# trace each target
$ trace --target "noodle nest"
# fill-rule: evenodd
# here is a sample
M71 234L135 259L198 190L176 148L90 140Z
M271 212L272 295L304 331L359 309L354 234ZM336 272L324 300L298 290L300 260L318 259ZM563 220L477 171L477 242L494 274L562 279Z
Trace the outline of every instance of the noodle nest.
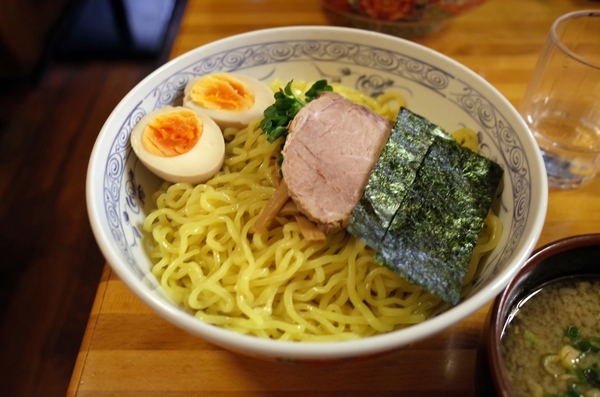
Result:
M224 165L217 175L204 184L192 185L185 183L165 184L152 196L157 207L145 220L144 229L152 235L151 259L155 262L152 271L168 295L202 321L241 333L267 338L291 341L326 341L354 339L387 332L419 323L447 308L447 304L375 262L373 250L344 230L328 236L324 242L306 242L292 213L281 212L265 232L255 233L252 227L277 186L278 171L275 159L279 153L282 141L269 143L257 120L240 130L225 129L226 152ZM375 99L349 88L332 84L335 91L393 120L404 101L398 94L387 93ZM490 212L476 247L464 282L463 295L467 293L481 257L495 247L501 234L501 226L497 217ZM311 85L294 81L294 89L299 96ZM469 132L461 131L461 141L476 142ZM281 87L281 82L275 80L271 88Z

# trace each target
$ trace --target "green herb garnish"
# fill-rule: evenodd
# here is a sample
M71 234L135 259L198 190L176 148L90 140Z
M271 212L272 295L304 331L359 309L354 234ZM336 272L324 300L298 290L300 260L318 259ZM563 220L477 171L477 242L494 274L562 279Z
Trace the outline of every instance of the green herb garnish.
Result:
M566 335L571 339L575 339L578 338L579 334L579 330L578 327L574 326L570 326L566 331Z
M294 94L292 88L293 79L286 84L284 89L280 89L274 95L275 101L271 106L267 107L263 113L264 117L260 124L262 131L269 136L267 141L272 142L281 137L286 137L288 133L288 124L305 104L315 99L321 92L328 91L333 91L333 89L327 82L327 80L319 80L314 83L305 94L304 101Z
M525 330L524 335L525 340L529 341L530 343L534 345L537 344L537 337L529 330Z
M589 352L591 350L592 346L590 342L586 340L575 340L577 341L573 342L573 347L583 353Z
M591 345L591 350L594 352L600 352L600 338L596 337L591 337L589 340L589 341Z
M574 384L567 389L565 396L568 397L583 397L583 394L578 390L576 385Z
M582 371L586 381L591 385L596 387L600 387L600 369L596 368L588 368Z

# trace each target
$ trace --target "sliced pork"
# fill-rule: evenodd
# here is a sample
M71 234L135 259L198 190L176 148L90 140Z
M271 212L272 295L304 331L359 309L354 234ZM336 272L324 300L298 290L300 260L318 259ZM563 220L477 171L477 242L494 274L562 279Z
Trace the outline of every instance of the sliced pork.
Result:
M357 204L378 158L389 136L392 123L384 117L333 92L325 92L302 108L290 124L289 133L283 151L282 173L288 187L290 196L304 215L326 233L333 233L347 226L353 210Z

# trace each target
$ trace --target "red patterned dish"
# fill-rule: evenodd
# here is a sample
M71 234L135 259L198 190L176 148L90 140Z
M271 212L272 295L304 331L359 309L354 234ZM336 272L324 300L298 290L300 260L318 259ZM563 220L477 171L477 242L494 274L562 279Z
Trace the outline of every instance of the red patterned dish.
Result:
M487 1L485 0L323 0L323 5L325 10L334 23L364 29L377 31L401 37L408 37L422 35L438 29L448 20L471 10Z

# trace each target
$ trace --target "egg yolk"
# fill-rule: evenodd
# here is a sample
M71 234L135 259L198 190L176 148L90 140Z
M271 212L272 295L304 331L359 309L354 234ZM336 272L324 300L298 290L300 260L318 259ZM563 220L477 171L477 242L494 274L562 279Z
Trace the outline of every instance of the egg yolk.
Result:
M199 105L207 109L217 110L238 111L245 111L249 109L253 106L255 99L253 90L250 86L233 76L225 74L206 75L195 83L190 92L190 98Z
M182 110L165 114L159 115L149 122L144 130L142 141L146 150L156 155L164 157L171 157L186 153L195 146L203 132L203 124L192 110Z

